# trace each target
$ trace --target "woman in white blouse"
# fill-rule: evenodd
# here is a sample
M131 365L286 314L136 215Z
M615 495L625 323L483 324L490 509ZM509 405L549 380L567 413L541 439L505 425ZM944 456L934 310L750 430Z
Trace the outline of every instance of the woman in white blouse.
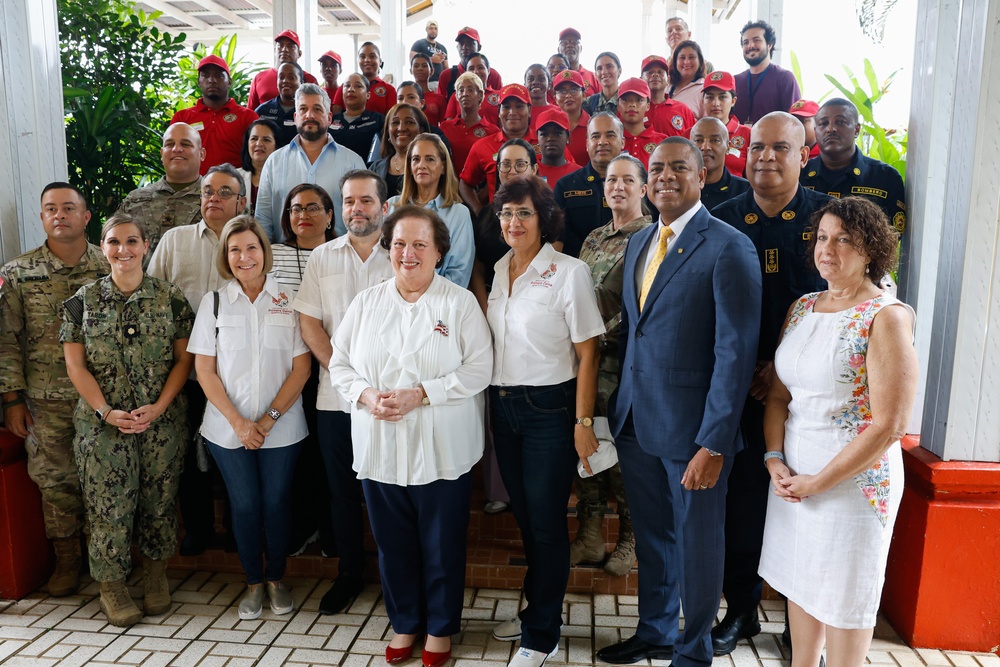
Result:
M556 251L550 243L561 238L562 216L549 187L538 177L511 180L496 193L493 205L498 214L504 239L511 249L495 266L496 271L488 301L487 316L494 340L494 365L490 391L491 422L498 463L523 540L528 567L524 585L528 605L518 616L494 629L494 638L522 643L510 663L510 667L540 667L559 645L562 603L569 577L569 543L566 510L578 457L589 470L587 458L598 449L593 427L593 412L597 389L598 337L605 332L589 268L584 262Z
M268 274L273 262L266 234L254 217L241 215L229 221L222 230L215 261L221 276L234 279L216 292L207 293L201 302L187 350L195 354L196 375L208 400L200 431L223 477L230 500L233 527L241 563L247 575L248 589L239 606L239 618L249 620L260 617L265 590L274 614L287 614L294 608L290 591L281 581L284 576L289 533L289 503L294 466L307 431L300 394L310 372L310 353L300 334L298 320L286 291ZM267 563L265 568L262 556L261 523L266 534Z
M437 667L451 658L451 635L459 633L464 589L466 535L469 518L471 470L483 453L483 394L492 374L492 353L488 326L473 294L435 273L450 249L449 229L433 210L411 205L399 208L384 221L380 244L389 251L395 278L358 294L334 335L329 372L334 387L350 402L355 469L361 479L378 552L386 608L395 635L386 649L386 661L392 664L410 659L418 633L427 630L422 657L424 666Z

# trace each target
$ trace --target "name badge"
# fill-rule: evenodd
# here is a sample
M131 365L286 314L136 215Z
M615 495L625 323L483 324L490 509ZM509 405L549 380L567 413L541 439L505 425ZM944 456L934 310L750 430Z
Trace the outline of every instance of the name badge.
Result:
M200 121L199 122L191 123L190 125L194 130L199 131L199 132L204 130L204 123Z

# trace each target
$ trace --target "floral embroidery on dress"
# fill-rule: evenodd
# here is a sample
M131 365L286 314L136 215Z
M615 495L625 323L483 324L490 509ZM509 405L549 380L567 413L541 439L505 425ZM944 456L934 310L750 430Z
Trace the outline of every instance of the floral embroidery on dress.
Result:
M862 433L872 421L868 388L868 380L866 362L870 328L875 316L883 306L895 302L880 296L851 308L839 320L837 326L841 344L840 355L845 361L838 381L852 386L851 399L830 417L836 426L847 433L852 439ZM856 483L871 505L881 523L885 526L888 516L890 487L888 453L886 452L872 467L855 476Z
M783 332L782 337L787 336L802 320L811 310L820 293L817 292L804 295L797 300L793 305Z

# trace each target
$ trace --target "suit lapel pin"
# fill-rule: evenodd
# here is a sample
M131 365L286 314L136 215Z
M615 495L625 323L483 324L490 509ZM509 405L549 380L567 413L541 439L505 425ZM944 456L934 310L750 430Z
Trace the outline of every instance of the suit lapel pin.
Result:
M679 254L683 253L683 248L678 248L677 253L678 251L678 255Z

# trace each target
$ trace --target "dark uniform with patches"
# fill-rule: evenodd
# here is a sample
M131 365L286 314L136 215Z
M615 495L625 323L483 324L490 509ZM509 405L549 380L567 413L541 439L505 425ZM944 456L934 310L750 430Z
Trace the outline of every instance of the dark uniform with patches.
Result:
M156 560L167 559L175 553L177 530L176 500L188 434L186 398L180 393L165 411L141 434L126 434L97 417L91 406L82 398L78 401L73 419L76 429L74 448L91 529L89 550L91 575L99 582L124 580L130 569L133 525L137 527L136 544L143 555ZM175 363L174 342L189 337L195 316L182 292L174 285L147 275L134 293L125 298L108 276L82 288L64 304L60 341L84 344L88 370L94 376L109 406L128 411L156 402Z
M621 323L624 257L629 238L652 223L651 216L644 216L615 230L612 222L589 233L578 257L590 266L599 308L607 330L600 336L599 345L598 391L595 403L595 416L608 417L607 401L618 385L620 367L618 345L618 334ZM620 467L617 463L605 473L600 473L588 478L576 478L578 516L603 517L609 485L617 501L620 520L620 533L632 533L632 527Z
M578 257L585 239L594 230L611 221L612 213L604 196L604 178L597 173L590 162L576 173L560 178L554 189L555 202L563 209L565 217L565 226L563 234L563 253L573 257Z
M821 278L807 249L811 215L832 198L799 186L794 198L774 217L767 216L758 206L751 190L714 208L710 213L748 236L758 252L763 280L762 312L757 359L763 361L772 360L788 309L802 294L826 289L826 282ZM763 429L764 405L748 395L740 425L745 448L735 456L728 484L725 533L726 548L723 587L730 614L754 614L762 593L762 580L757 573L759 563L767 501L770 490L770 477L763 463L765 448Z
M722 203L738 196L750 190L750 183L745 179L732 175L728 169L723 169L721 178L716 182L711 184L707 183L703 187L700 199L703 205L710 211Z
M873 202L883 210L898 233L903 233L906 225L906 212L904 183L899 173L892 167L882 162L863 155L856 147L850 166L843 170L833 171L825 167L820 156L810 159L800 175L800 183L805 187L834 197L861 196Z
M290 108L286 110L281 103L280 97L276 97L258 106L255 111L260 118L273 121L279 127L279 135L276 139L276 149L288 145L297 134L297 129L294 118L295 112L294 101Z
M338 144L352 150L366 162L374 139L381 134L385 120L385 116L377 112L367 110L353 120L347 120L345 111L333 116L328 132Z
M147 267L162 236L169 230L180 226L196 224L201 220L201 198L202 176L186 187L176 190L167 182L165 176L147 186L131 191L120 206L117 212L130 215L145 228L150 244L149 249L144 260L144 268Z

